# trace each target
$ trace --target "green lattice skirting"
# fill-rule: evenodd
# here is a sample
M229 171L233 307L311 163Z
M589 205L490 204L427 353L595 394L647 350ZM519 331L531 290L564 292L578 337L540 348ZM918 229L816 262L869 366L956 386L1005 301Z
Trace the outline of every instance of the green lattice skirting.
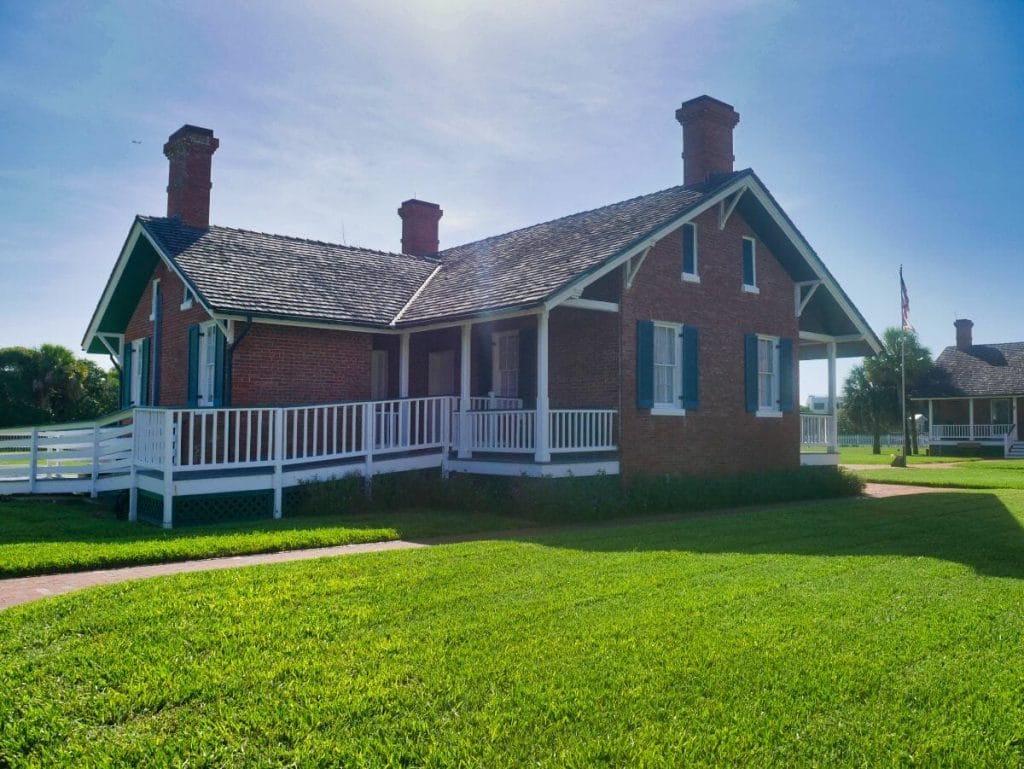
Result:
M174 497L172 527L272 518L273 513L273 491L234 492L217 494ZM163 496L140 490L138 500L138 520L157 525L162 525L163 515Z

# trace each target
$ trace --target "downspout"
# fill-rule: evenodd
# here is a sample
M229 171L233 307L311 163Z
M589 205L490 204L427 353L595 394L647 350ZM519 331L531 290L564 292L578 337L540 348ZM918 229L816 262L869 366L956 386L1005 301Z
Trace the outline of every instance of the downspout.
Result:
M154 299L154 322L152 352L153 359L152 364L151 405L156 406L160 405L160 386L162 334L162 319L163 293L160 289L160 281L152 284L151 290L155 292Z
M224 406L229 408L232 404L233 384L233 355L236 348L249 332L254 322L251 315L246 318L246 323L235 337L232 343L226 346L225 355L225 367Z

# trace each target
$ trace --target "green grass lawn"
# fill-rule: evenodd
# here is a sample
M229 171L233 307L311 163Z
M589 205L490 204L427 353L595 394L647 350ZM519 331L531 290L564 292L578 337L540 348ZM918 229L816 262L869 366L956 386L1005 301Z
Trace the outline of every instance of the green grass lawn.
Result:
M1024 766L1024 492L1002 490L809 503L758 512L332 559L129 582L50 599L0 612L0 766L353 766L619 767L740 766Z
M900 454L900 450L883 448L880 454L873 454L870 447L841 447L839 453L840 463L857 464L870 464L889 465L894 457ZM969 457L955 457L929 456L923 453L918 455L908 454L908 465L942 463L966 463L979 461L979 458Z
M916 467L898 468L880 467L876 469L854 471L856 475L866 481L940 487L978 489L1024 489L1024 462L1008 460L983 460L969 463L959 464L954 468L938 468Z
M356 516L323 516L190 527L166 531L159 528L118 520L104 507L70 499L58 503L20 498L0 502L0 578L24 575L297 549L407 538L417 538L510 528L524 525L522 520L493 515L426 511Z

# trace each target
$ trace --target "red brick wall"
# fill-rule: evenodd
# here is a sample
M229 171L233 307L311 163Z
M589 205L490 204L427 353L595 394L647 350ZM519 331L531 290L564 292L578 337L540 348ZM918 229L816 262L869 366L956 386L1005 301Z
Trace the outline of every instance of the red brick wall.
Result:
M294 405L368 399L370 394L370 361L373 338L371 334L256 323L235 350L233 365L233 405Z
M126 343L144 337L151 337L151 351L154 357L157 353L153 338L155 323L150 320L153 280L159 278L162 307L160 353L160 373L159 402L152 404L162 406L187 404L188 342L188 327L211 319L195 300L190 310L180 310L185 285L161 260L157 265L138 304L128 324L126 332ZM154 383L153 370L151 361L151 387Z
M699 284L681 281L681 234L678 230L658 243L652 250L621 302L622 384L620 447L624 474L675 472L718 475L763 469L796 467L799 463L799 417L797 409L778 418L757 417L745 411L744 368L744 335L752 332L791 338L797 358L798 324L794 311L793 282L761 241L756 245L758 295L742 292L741 237L754 235L739 213L732 214L724 232L718 229L716 209L697 218ZM636 329L638 320L655 320L681 323L699 328L699 409L682 416L655 416L636 407ZM798 373L794 371L793 391L797 393Z
M619 400L620 347L618 341L620 330L619 314L594 311L557 308L551 312L549 319L549 398L551 408L617 408ZM621 282L621 273L615 271L614 276Z

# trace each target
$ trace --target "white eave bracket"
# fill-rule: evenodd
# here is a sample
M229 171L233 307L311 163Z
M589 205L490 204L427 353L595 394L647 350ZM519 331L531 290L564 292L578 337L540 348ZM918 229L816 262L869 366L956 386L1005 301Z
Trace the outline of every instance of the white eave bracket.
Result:
M630 288L643 263L653 247L653 243L646 247L642 253L634 257L630 258L626 266L626 286L627 290Z
M724 230L727 222L734 210L746 188L742 188L729 197L722 199L719 203L719 229Z
M801 317L803 311L815 292L822 284L822 280L811 280L798 282L794 284L796 318Z
M96 337L103 345L107 350L112 358L114 358L119 366L123 364L123 356L124 334L112 333L97 333Z

